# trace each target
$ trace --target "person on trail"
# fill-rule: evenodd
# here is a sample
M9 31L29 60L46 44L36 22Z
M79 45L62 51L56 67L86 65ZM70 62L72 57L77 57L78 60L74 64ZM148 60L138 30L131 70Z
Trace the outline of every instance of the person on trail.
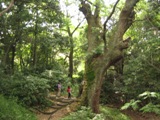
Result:
M57 86L58 90L57 95L59 97L61 93L61 90L62 86L60 82L59 82Z
M72 98L71 97L71 87L69 85L67 89L68 95L68 99Z

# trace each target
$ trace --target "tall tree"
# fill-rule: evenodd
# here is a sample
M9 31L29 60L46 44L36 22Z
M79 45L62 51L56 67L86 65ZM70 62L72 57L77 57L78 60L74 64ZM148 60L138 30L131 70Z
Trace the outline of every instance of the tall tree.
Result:
M69 69L68 78L69 76L72 80L73 74L73 60L74 46L74 42L73 38L74 40L73 35L77 29L78 29L81 24L81 21L75 28L71 33L71 31L69 26L67 26L67 32L69 37L70 47L69 60Z
M82 23L84 20L84 18L79 20L79 18L76 18L80 16L78 15L77 14L77 12L81 12L77 10L76 14L76 15L73 15L73 13L70 13L71 9L70 8L76 4L76 1L70 0L66 0L64 3L63 7L65 16L64 23L64 28L60 30L63 31L64 34L67 33L69 44L69 48L68 63L69 67L68 65L69 69L68 67L68 77L71 79L73 79L74 67L74 49L76 45L75 43L74 36L80 27ZM72 17L74 16L74 21L75 23L72 22ZM77 23L76 25L74 24Z
M108 21L111 17L114 12L114 9L119 1L119 0L116 3L109 17L107 18L102 27L102 25L100 17L100 0L96 0L95 4L91 2L88 0L81 0L81 5L80 10L84 15L86 19L88 24L87 33L88 47L88 51L87 49L88 55L86 60L85 73L85 79L87 87L84 88L86 88L82 96L82 105L86 100L88 105L92 108L93 112L98 113L99 113L99 103L100 93L102 85L104 79L104 75L105 75L108 68L116 63L123 58L123 50L128 48L128 43L131 38L130 37L124 40L123 41L123 36L128 29L132 24L135 16L134 7L139 0L126 0L123 8L121 12L120 13L118 23L114 26L110 32L108 32L109 36L110 36L106 42L106 31L107 33L106 26ZM100 49L102 45L102 41L104 41L103 46L105 46L103 50L104 51L99 52L99 47ZM91 6L95 6L94 12L92 11Z

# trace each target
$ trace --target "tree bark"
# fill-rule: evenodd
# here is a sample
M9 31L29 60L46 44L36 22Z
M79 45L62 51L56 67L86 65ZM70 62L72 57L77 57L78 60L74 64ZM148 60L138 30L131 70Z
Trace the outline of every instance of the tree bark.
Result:
M70 47L69 58L69 72L68 70L69 74L68 72L68 77L72 79L73 73L73 48L74 50L73 43L73 34L72 34L69 26L67 26L67 30L69 38Z
M123 58L123 49L127 49L130 38L123 40L123 36L132 23L135 15L133 10L138 0L126 0L125 4L120 14L118 23L115 28L112 32L110 40L109 39L107 49L105 52L101 53L96 52L103 40L103 38L101 34L102 33L106 34L103 30L101 26L102 26L100 22L99 11L100 9L97 4L96 7L94 14L92 13L90 7L91 9L90 4L85 1L81 1L82 6L80 9L83 13L86 18L88 25L87 37L88 41L88 54L86 62L85 71L85 77L87 85L87 86L83 93L82 99L82 103L84 103L84 101L87 101L87 105L89 105L95 113L99 113L99 105L100 93L104 78L106 72L108 68L116 63Z

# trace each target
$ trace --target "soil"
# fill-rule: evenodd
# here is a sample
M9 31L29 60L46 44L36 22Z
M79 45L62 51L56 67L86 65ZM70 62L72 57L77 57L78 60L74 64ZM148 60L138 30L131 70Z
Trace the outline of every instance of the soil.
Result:
M51 99L53 100L54 98L54 102L57 102L57 100L59 104L60 103L63 101L60 102L60 99L64 101L64 100L69 102L70 101L75 101L73 102L72 102L65 106L60 106L62 107L55 112L56 113L50 114L44 114L40 112L37 111L36 113L38 120L60 120L60 118L62 118L67 115L73 111L74 111L74 107L75 109L78 104L78 100L77 102L76 98L73 98L69 99L65 96L66 97L60 97L62 98L58 99L54 97ZM51 111L49 112L54 111L55 108L51 108L45 111ZM53 96L55 95L51 95Z
M123 113L130 117L131 120L160 120L160 116L157 115L153 113L142 113L131 110L126 110L124 111L123 112Z
M60 120L60 118L62 118L66 115L70 113L70 110L67 108L62 108L62 109L57 111L57 112L52 115L51 115L37 114L38 120Z

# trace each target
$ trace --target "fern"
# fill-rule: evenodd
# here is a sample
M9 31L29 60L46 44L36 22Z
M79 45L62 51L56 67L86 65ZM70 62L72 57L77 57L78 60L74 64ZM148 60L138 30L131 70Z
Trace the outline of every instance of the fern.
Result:
M130 107L134 109L132 110L137 110L139 108L138 103L142 102L140 100L136 100L132 99L129 103L126 103L123 107L122 105L121 110L124 110L130 108Z
M138 96L140 98L146 99L149 98L156 98L160 100L160 93L155 92L151 92L147 91L143 93Z
M139 110L145 112L143 113L151 112L155 113L159 115L160 115L160 104L156 105L155 105L151 103L150 103L146 105Z

